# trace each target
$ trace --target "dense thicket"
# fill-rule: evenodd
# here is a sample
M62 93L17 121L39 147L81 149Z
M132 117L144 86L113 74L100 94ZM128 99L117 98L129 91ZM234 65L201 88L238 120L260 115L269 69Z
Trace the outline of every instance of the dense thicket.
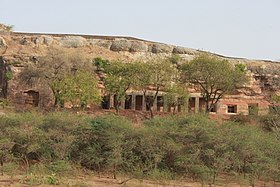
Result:
M178 177L190 178L199 181L215 182L218 177L224 174L243 177L249 180L253 183L255 179L263 180L278 181L280 176L280 145L276 135L273 131L264 130L260 127L246 125L234 122L226 122L222 124L212 120L203 115L181 116L174 116L163 118L155 118L144 122L142 126L135 128L130 121L120 116L109 115L93 118L60 112L46 114L32 113L12 114L0 117L0 157L2 173L6 171L8 165L15 163L25 168L28 173L35 164L43 164L52 172L58 172L62 169L67 168L67 164L83 166L100 174L104 172L112 174L115 178L121 174L129 175L133 177L160 178L170 179Z

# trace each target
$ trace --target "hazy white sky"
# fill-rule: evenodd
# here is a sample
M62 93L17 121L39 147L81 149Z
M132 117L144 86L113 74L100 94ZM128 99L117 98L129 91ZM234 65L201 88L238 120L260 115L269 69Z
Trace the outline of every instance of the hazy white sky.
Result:
M273 60L280 59L280 0L0 0L0 22L7 24L14 25L14 31L35 32L60 33L73 33L107 35L118 35L131 36L144 39L188 47L218 53L223 55L259 59L269 59Z

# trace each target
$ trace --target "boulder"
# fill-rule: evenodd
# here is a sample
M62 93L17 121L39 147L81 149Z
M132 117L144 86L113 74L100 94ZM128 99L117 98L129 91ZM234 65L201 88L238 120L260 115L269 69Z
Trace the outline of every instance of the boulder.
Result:
M112 44L112 41L108 40L96 39L89 39L88 42L89 45L93 46L97 46L102 47L107 49L111 49L110 48Z
M48 46L50 46L51 45L53 41L53 37L51 36L44 36L44 44Z
M187 54L187 49L183 47L177 46L175 48L174 46L173 53L178 54Z
M194 55L195 53L196 52L192 49L179 46L175 46L177 47L174 47L173 52L175 54L185 54Z
M28 45L29 43L29 41L27 37L22 37L19 42L20 42L21 45Z
M45 43L44 42L44 38L40 36L41 37L37 37L33 39L34 43L38 45Z
M64 36L66 37L62 37L60 40L60 46L67 47L72 47L76 48L79 47L83 47L85 45L86 41L86 39L80 36Z
M153 44L151 52L154 53L172 53L174 47L170 45L164 44L157 43Z
M147 52L148 50L148 45L141 41L132 41L132 43L131 47L129 51L132 52Z
M5 38L0 37L0 48L6 47L7 45L4 39Z
M132 42L124 39L118 39L114 40L110 48L113 51L129 51L132 45Z

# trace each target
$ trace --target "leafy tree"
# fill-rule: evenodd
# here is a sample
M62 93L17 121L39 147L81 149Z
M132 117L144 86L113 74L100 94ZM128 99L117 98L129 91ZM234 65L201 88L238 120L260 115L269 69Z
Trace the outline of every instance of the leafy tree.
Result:
M104 80L106 90L109 94L114 95L115 102L115 106L114 106L117 113L119 112L119 109L121 105L121 101L123 101L124 100L126 95L126 91L131 88L135 81L134 76L136 72L136 68L134 64L134 63L113 62L111 62L104 65L104 72L106 73L105 78L105 82Z
M53 94L54 98L54 106L57 107L63 105L63 101L61 93L65 91L61 85L61 82L64 81L65 77L69 77L71 75L75 74L78 70L90 72L93 72L93 66L82 52L78 53L68 49L68 51L54 48L50 48L46 55L47 56L40 57L37 64L30 65L21 72L20 77L21 81L32 86L33 85L41 84L46 85L50 88Z
M273 95L271 99L272 104L273 103L268 114L264 116L261 117L261 124L263 128L269 131L271 131L275 133L276 137L280 140L280 105L279 107L280 100L280 96L276 95Z
M166 92L164 96L167 104L170 108L173 107L173 114L175 114L175 108L179 106L182 106L186 104L188 99L188 92L185 87L185 85L179 84L173 84L175 85L170 85L170 87L166 89Z
M20 121L13 116L5 116L3 114L0 118L0 129L1 127L0 136L0 171L3 176L4 164L10 161L14 161L12 150L15 144L15 141L14 136L16 133L15 134L15 129L18 129L20 125Z
M68 102L70 101L74 106L77 101L79 102L81 107L85 107L89 104L94 103L98 103L100 100L100 95L97 85L98 87L98 81L94 73L85 71L81 71L79 70L73 74L68 75L63 79L57 83L58 87L60 87L61 92L60 95L62 101Z
M125 162L123 156L126 151L125 147L126 143L126 138L131 132L131 124L129 121L122 117L111 115L104 116L98 117L92 120L90 126L81 128L81 133L81 138L77 139L75 151L72 155L73 157L78 159L81 163L87 167L96 169L100 173L101 170L105 170L113 172L113 178L116 178L117 172L120 171Z
M215 105L225 94L229 93L242 86L247 81L246 74L243 67L239 65L235 67L226 60L220 59L216 57L207 55L203 55L199 56L194 59L188 63L186 63L182 66L183 80L188 83L198 86L204 99L205 99L206 104L205 108L206 112L210 112Z
M153 107L154 103L157 98L159 91L164 90L171 84L174 78L174 74L175 70L174 68L168 60L162 60L158 59L160 60L156 60L145 63L136 63L137 68L137 73L135 73L136 79L135 83L135 87L142 90L146 105L147 108L150 113L152 119L153 117Z

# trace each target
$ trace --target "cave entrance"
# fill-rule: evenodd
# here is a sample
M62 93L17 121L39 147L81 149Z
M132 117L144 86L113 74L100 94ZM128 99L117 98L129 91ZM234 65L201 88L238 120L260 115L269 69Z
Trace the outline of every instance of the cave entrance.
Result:
M30 91L26 91L24 92L25 96L25 105L29 106L38 107L39 103L39 92L32 90L28 90Z
M110 97L111 96L107 95L103 97L101 105L102 107L102 109L109 109L110 107Z
M136 104L135 108L136 110L140 110L141 111L143 107L143 95L136 95L136 99L134 100L136 100Z

